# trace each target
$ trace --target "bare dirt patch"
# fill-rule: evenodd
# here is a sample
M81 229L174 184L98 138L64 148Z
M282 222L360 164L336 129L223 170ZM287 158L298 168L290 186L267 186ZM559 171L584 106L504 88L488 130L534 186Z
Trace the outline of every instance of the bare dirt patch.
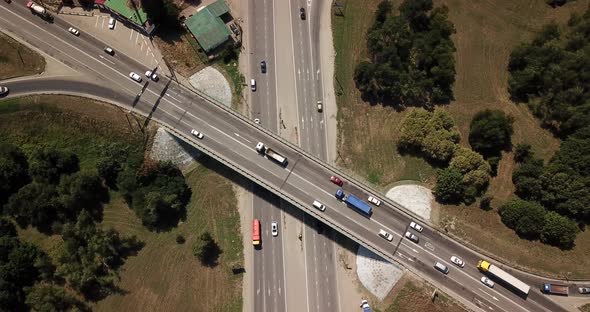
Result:
M8 36L0 32L0 80L23 76L38 74L42 73L45 68L45 61L42 56Z

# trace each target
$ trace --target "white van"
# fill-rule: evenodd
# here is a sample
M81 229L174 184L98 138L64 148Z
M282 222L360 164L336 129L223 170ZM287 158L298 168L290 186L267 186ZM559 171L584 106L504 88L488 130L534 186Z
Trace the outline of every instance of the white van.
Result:
M313 202L313 206L321 211L325 211L326 208L325 205L316 200Z
M449 270L449 268L445 265L437 261L434 266L436 269L445 274L448 274Z
M251 79L251 84L250 82L251 89L253 92L256 91L256 83L255 79Z

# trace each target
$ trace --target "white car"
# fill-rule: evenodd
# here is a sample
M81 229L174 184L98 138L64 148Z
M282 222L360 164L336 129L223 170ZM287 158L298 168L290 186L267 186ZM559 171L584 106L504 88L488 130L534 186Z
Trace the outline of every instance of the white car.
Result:
M68 31L76 36L79 36L80 32L76 29L72 27L69 27Z
M190 133L199 139L203 139L204 138L204 134L199 132L194 129L192 129Z
M259 118L255 118L254 121L256 124L260 124L260 119Z
M414 242L414 243L418 243L419 241L418 237L414 234L408 231L405 233L405 237Z
M108 24L108 28L110 29L114 29L115 25L115 20L112 16L109 20Z
M149 70L145 72L145 76L152 80L156 82L160 79L159 78L156 74Z
M372 203L376 206L379 206L381 203L382 202L373 196L369 196L368 199L368 201Z
M466 265L465 264L463 260L455 256L452 256L451 258L451 262L452 262L456 265L462 268Z
M112 55L114 55L114 51L113 49L109 47L105 47L104 50L107 54Z
M392 241L393 240L393 236L389 233L381 229L380 228L379 235L380 236L385 239L389 241Z
M271 230L272 236L276 237L277 235L278 237L278 225L276 221L273 221L271 224Z
M481 280L482 283L491 288L493 288L495 284L494 283L493 281L492 281L488 278L484 276L482 276L480 280Z
M7 95L9 90L8 87L6 87L0 86L0 96L4 96Z
M410 227L419 232L422 232L423 231L423 227L415 222L413 221L411 222L410 223Z
M142 80L142 78L137 74L133 72L132 71L129 75L130 78L137 82L141 82Z

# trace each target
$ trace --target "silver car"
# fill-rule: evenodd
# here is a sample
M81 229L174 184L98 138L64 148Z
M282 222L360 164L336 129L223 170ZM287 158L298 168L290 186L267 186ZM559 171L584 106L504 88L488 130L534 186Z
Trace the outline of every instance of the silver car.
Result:
M393 236L389 233L382 229L381 228L379 232L379 236L380 236L385 239L389 241L392 241L393 240Z
M199 139L203 139L204 138L204 134L200 132L195 130L196 129L192 129L190 133Z
M410 223L410 227L419 232L422 232L423 231L423 227L415 222L413 221L411 222Z
M276 237L277 235L278 237L278 223L275 221L274 220L271 224L271 230L272 236Z
M481 279L480 279L482 283L491 288L493 288L495 284L495 283L488 278L484 276L482 276Z
M142 80L142 78L137 74L133 72L132 71L129 75L130 78L137 82L141 82Z
M408 231L405 233L405 237L410 240L414 242L414 243L418 243L419 242L419 238L414 234Z

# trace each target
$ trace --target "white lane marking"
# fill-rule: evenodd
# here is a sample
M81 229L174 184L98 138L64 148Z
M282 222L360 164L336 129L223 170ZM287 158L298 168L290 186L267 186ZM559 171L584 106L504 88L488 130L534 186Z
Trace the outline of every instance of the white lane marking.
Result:
M237 133L234 132L234 133L236 136L241 138L249 143L253 143L252 142L245 138L241 136Z
M134 31L131 29L129 29L130 31L129 41L131 41L133 34Z
M492 295L488 293L488 292L481 288L478 288L481 292L489 296L494 299L494 300L499 301L499 299Z
M99 16L96 16L95 29L97 27L99 19Z
M168 93L167 91L166 95L171 98L180 103L181 103L183 102L179 100L169 94Z
M99 55L99 57L108 62L114 65L114 62L107 59L103 56L101 55Z
M413 246L408 245L402 242L401 244L405 246L409 249L418 254L419 254L419 251L413 248Z

